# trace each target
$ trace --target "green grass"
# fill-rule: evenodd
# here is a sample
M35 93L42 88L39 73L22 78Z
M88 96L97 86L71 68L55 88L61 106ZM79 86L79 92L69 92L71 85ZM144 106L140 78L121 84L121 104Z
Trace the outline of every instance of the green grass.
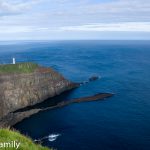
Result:
M29 62L25 63L10 64L0 65L0 73L31 73L35 71L35 69L39 68L38 67L38 64L33 63Z
M45 147L44 147L40 145L35 144L31 139L22 135L18 132L16 131L12 131L8 129L0 129L0 143L7 142L9 142L14 141L19 142L21 143L18 149L19 150L50 150L49 148ZM0 150L14 150L17 148L11 148L13 147L10 148L6 147L8 148L0 147Z

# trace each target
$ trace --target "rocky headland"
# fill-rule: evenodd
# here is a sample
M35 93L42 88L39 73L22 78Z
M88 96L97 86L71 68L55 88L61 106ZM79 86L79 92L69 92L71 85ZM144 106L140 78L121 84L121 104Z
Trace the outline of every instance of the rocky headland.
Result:
M44 108L32 108L31 106L33 106L46 100L51 97L53 97L62 93L63 92L70 90L79 86L81 84L77 83L74 83L64 78L62 75L51 68L42 67L38 65L35 65L31 63L27 63L23 64L17 64L17 67L13 69L15 70L9 69L13 66L2 66L2 70L0 67L0 127L5 127L14 125L25 118L26 118L40 111L61 107L68 105L72 103L87 101L93 101L103 99L112 96L112 94L107 93L103 93L92 96L74 99L69 101L65 101L57 103L55 106L51 106ZM30 108L31 109L23 109L28 107L30 106Z
M7 115L7 114L15 111L19 109L39 103L51 97L58 95L63 92L67 90L69 90L76 87L78 85L66 79L63 76L51 68L47 68L39 66L33 70L33 72L28 72L30 73L21 72L17 72L19 73L13 72L10 73L6 72L1 72L0 75L0 119Z

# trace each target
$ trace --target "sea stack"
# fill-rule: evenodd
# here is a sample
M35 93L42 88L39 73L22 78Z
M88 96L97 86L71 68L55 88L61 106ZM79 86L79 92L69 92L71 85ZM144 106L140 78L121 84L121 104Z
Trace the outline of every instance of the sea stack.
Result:
M13 112L22 108L29 106L34 105L43 101L51 97L58 95L63 92L71 89L76 87L78 85L64 78L62 75L51 68L42 67L36 64L30 63L18 63L20 64L0 65L0 119L2 118L11 112Z

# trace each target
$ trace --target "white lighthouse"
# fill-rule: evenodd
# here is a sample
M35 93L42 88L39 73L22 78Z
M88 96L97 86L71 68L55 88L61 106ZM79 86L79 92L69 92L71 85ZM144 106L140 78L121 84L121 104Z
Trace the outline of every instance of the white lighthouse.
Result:
M16 61L14 57L13 60L13 64L16 64Z

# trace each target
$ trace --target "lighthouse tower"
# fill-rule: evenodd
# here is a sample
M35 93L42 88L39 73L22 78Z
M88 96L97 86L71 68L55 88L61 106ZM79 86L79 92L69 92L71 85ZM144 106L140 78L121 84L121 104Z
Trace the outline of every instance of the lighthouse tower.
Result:
M13 64L16 64L16 61L14 57L13 60Z

